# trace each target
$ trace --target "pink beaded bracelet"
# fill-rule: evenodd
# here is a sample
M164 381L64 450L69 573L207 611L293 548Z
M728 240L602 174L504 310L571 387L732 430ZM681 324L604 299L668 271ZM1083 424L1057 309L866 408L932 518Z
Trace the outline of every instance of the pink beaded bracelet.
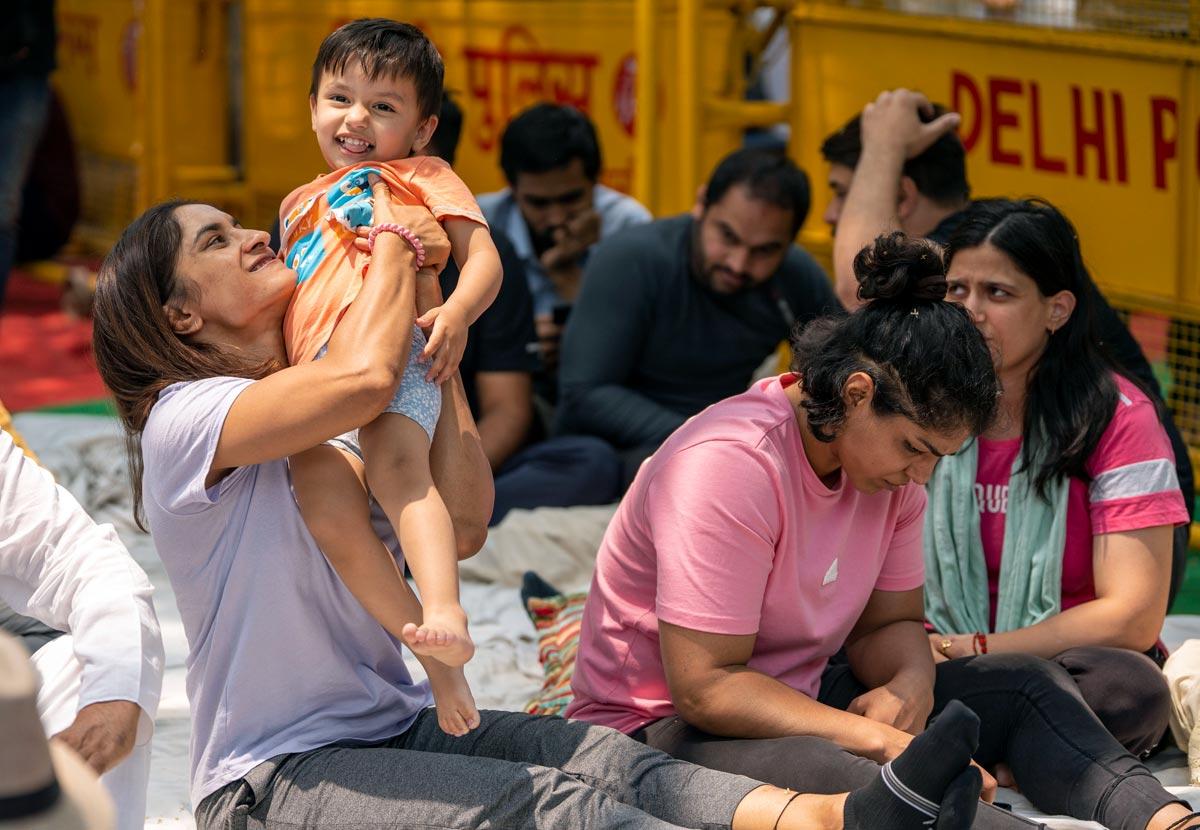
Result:
M373 252L376 238L380 233L393 233L403 238L413 249L416 260L415 264L417 269L421 268L425 261L425 249L419 237L413 232L404 226L394 223L381 223L373 227L368 237L368 249Z

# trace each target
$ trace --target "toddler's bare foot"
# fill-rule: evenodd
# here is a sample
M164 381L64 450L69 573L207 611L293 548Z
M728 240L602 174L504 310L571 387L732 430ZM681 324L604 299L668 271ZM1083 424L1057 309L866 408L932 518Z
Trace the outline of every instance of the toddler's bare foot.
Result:
M433 667L427 672L437 712L439 725L445 733L457 737L461 737L480 725L480 716L462 668L441 665Z
M472 658L475 648L467 630L467 617L461 607L455 606L444 610L425 608L422 625L406 624L402 631L403 640L414 653L434 658L451 667L460 667Z

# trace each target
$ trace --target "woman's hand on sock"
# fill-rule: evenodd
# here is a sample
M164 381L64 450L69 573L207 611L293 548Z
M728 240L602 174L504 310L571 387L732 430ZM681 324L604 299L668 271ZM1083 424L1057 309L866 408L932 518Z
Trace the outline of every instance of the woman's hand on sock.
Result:
M842 826L847 830L875 830L886 827L892 830L960 830L973 825L981 790L981 775L970 767L979 742L979 720L977 715L960 702L952 701L937 720L922 734L911 738L909 745L899 756L893 758L874 781L849 793L844 805Z
M913 735L890 726L881 723L877 725L877 750L866 756L880 764L886 763L900 756L914 739ZM997 782L993 776L972 760L971 765L978 768L982 779L982 791L981 798L988 803L993 802L996 794Z

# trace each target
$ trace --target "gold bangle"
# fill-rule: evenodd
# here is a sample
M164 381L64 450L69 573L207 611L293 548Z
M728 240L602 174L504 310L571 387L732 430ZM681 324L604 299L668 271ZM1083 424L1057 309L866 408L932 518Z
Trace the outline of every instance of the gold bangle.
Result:
M949 657L948 651L953 644L951 637L944 637L938 645L939 650L944 656Z

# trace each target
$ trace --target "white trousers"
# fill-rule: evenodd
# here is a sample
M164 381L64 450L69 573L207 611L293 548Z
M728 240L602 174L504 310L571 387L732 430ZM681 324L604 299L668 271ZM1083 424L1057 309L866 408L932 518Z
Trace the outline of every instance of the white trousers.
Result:
M82 669L73 652L73 637L64 634L39 649L31 659L39 676L40 686L37 702L40 717L47 735L54 735L70 726L77 716ZM130 755L100 778L100 782L110 794L116 807L118 830L142 830L145 826L145 816L150 765L152 726L147 716L143 713L136 745Z

